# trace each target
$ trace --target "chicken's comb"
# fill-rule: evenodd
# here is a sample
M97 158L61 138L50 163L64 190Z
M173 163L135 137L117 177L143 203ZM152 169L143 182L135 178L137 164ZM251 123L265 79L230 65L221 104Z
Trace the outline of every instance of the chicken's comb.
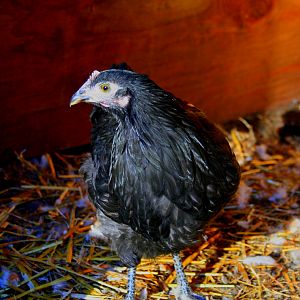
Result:
M91 74L89 78L90 81L93 81L100 72L98 70L94 70Z

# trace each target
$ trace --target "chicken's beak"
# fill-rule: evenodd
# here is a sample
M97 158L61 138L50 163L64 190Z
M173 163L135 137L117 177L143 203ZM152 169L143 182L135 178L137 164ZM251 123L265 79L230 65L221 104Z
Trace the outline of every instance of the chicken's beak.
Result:
M100 72L96 70L92 72L92 73L88 79L79 89L72 97L70 101L70 107L81 102L88 102L92 103L91 98L88 94L92 82L95 78Z
M84 92L84 90L80 89L72 96L72 97L70 101L70 107L81 102L83 102L89 99L90 98L86 96Z

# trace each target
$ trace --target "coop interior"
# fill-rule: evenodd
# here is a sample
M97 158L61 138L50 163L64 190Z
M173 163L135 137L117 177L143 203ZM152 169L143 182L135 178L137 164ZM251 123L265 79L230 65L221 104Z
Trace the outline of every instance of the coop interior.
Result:
M1 0L1 45L0 177L0 299L123 299L127 288L127 269L116 254L103 242L89 235L90 228L96 222L96 209L88 199L86 186L78 170L90 150L90 114L92 107L86 104L69 108L71 97L94 70L104 70L124 61L136 72L146 74L164 89L201 109L210 120L218 124L229 142L241 167L241 180L237 194L205 228L203 241L182 251L181 255L185 272L193 290L208 299L300 299L300 100L300 2L293 0L260 0L140 1L136 0L97 1L93 0L75 1L17 1ZM137 268L136 299L175 299L174 289L176 285L174 266L170 254L150 259L143 259Z

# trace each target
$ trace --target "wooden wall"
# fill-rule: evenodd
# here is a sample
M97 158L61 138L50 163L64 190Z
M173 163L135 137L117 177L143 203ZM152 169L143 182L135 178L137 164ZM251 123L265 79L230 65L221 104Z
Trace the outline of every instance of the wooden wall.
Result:
M202 0L198 1L164 0L160 1L120 0L108 1L86 0L77 1L69 0L36 1L26 0L1 0L0 6L1 42L0 53L1 81L0 118L0 152L7 148L18 150L27 149L29 155L87 143L89 139L89 105L79 105L69 109L69 98L94 69L104 69L115 63L125 61L136 71L146 73L163 87L200 107L215 121L221 121L265 108L300 96L300 0Z

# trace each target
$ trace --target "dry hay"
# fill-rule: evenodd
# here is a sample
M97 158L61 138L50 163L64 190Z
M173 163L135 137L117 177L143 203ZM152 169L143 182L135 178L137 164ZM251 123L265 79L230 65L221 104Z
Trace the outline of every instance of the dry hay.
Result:
M0 193L0 256L1 262L0 299L121 299L126 290L126 268L122 266L117 256L105 245L87 237L90 226L95 220L95 211L87 199L85 191L77 171L82 160L82 155L64 155L56 153L51 156L47 154L38 159L32 160L25 159L22 154L18 156L18 163L3 172L5 180ZM290 146L277 143L258 145L250 126L248 134L234 129L229 132L228 137L242 165L242 180L237 198L231 201L206 229L207 240L200 245L182 252L186 273L193 289L211 299L300 299L300 218L299 197L300 153ZM176 284L171 256L163 256L153 260L142 260L137 271L137 289L140 299L170 299L170 291Z

